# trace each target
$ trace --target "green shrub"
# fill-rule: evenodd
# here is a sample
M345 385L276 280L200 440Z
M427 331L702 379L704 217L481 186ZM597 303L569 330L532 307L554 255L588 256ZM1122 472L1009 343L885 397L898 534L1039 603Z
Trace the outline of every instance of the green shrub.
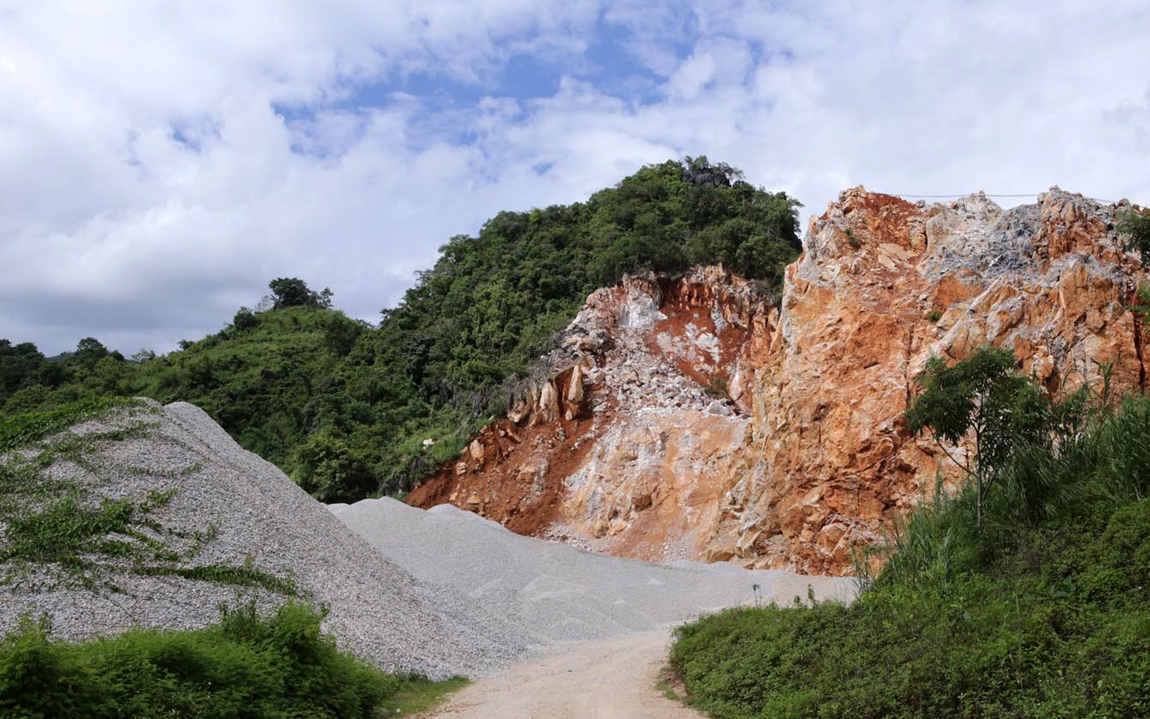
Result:
M1117 228L1124 238L1123 247L1128 251L1139 251L1143 266L1150 266L1150 210L1145 209L1138 211L1131 209L1122 216Z
M48 621L26 619L0 643L0 716L107 719L127 719L165 716L270 719L306 718L374 718L384 702L400 692L429 682L417 678L386 675L337 648L333 639L319 629L323 614L306 605L289 603L270 615L262 615L250 603L223 611L220 624L197 631L134 630L113 638L93 639L76 645L50 639Z

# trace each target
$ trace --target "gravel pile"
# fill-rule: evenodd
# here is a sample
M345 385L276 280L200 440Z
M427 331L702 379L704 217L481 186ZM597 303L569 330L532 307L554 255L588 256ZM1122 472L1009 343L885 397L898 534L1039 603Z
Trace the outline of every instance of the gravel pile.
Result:
M856 585L852 579L798 576L778 571L753 571L727 564L676 563L663 565L593 554L571 546L515 535L500 525L447 504L425 511L385 498L329 507L337 516L382 553L416 577L463 592L475 605L487 607L527 629L541 644L602 638L668 627L722 607L759 602L789 603L796 596L806 599L809 585L819 599L851 597Z
M373 549L273 465L242 449L204 411L183 402L163 407L150 403L153 414L84 424L71 431L90 433L142 420L153 424L143 436L96 445L84 467L61 461L51 472L93 486L100 496L116 498L140 495L149 490L178 490L169 504L153 515L167 529L188 532L219 529L191 564L241 566L250 561L253 567L281 577L289 577L315 601L331 607L324 625L344 647L390 671L418 671L438 678L458 673L478 675L521 658L538 644L520 626L446 588L420 581ZM133 627L197 628L219 620L218 604L245 601L254 590L171 576L150 577L125 572L112 574L117 590L72 588L46 592L0 586L0 632L12 628L23 611L49 612L55 634L70 639L117 632ZM268 607L286 601L283 596L261 589L259 602Z
M116 440L94 440L81 457L61 458L48 470L52 476L86 489L90 501L145 497L149 491L176 491L169 502L151 515L164 529L156 534L186 558L182 566L247 566L294 582L309 600L331 608L324 625L344 647L390 671L416 671L438 679L455 674L479 676L565 641L613 636L667 626L719 607L756 601L755 583L762 602L806 596L808 582L821 597L850 595L850 580L790 576L779 572L752 572L728 565L655 565L594 555L572 547L518 536L487 520L445 505L426 512L386 498L327 508L310 497L273 465L242 449L204 411L183 402L162 407L151 401L141 408L71 428L72 435L90 435L145 424L146 428ZM143 576L106 561L101 567L108 581L88 589L74 584L45 591L22 584L0 584L0 633L13 628L22 612L50 613L55 635L70 639L115 633L133 627L198 628L218 621L220 604L235 605L253 597L267 609L288 600L278 593L173 576ZM36 571L30 578L51 580L51 571ZM0 578L15 567L0 565ZM191 542L201 548L185 554Z

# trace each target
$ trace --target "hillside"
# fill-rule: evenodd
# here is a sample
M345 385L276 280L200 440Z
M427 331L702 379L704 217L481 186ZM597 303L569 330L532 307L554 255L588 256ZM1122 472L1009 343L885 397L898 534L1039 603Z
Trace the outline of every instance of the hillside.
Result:
M720 263L755 281L762 293L779 293L783 269L799 252L795 200L748 184L737 169L700 158L645 167L583 203L496 215L475 237L459 236L447 241L435 266L422 274L398 307L384 311L378 328L353 321L330 307L331 295L313 292L295 278L278 278L262 312L241 308L225 329L161 358L142 353L129 362L91 337L81 341L76 352L51 363L31 345L0 341L0 415L45 408L84 397L144 395L162 402L189 401L205 408L238 442L279 465L314 496L330 502L405 491L455 454L490 417L504 414L541 356L552 349L554 335L570 322L589 293L640 270L678 274L699 263Z
M523 533L561 539L609 553L661 561L688 558L816 573L851 574L856 550L881 542L896 521L933 493L938 472L952 489L959 471L946 453L969 458L969 447L913 437L901 419L921 370L932 355L961 359L985 342L1005 347L1055 395L1107 381L1114 392L1145 388L1144 334L1133 309L1146 272L1119 230L1130 204L1105 205L1054 188L1030 204L1005 211L978 193L946 204L912 203L859 188L847 191L808 227L803 255L786 269L778 295L771 290L794 247L793 200L752 188L729 167L692 161L649 167L580 205L494 217L475 238L454 238L438 262L376 328L347 319L299 280L275 279L270 310L240 310L227 328L172 355L128 363L90 339L62 362L48 362L24 345L3 347L8 413L77 397L138 394L201 403L236 439L271 458L312 495L329 502L408 491L423 477L435 476L410 496L421 507L449 501ZM708 258L725 260L723 266L686 266ZM628 267L642 270L613 282Z

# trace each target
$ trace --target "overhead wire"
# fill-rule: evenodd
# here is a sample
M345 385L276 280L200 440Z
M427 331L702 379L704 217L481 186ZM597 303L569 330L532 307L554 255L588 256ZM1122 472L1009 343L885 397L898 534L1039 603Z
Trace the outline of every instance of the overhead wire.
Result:
M926 199L955 199L980 193L936 194L926 194L900 193L890 192L886 194L907 198ZM1033 193L1011 194L1007 193L981 193L987 197L992 198L1026 198L1031 197L1036 198L1041 192ZM1085 199L1105 204L1116 204L1116 201L1084 196Z

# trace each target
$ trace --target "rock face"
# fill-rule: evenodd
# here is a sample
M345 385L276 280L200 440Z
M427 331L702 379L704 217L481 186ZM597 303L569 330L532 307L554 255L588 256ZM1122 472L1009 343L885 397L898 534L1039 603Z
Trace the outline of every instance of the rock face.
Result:
M1008 347L1052 394L1101 383L1104 366L1116 392L1146 387L1143 331L1128 307L1144 274L1136 257L1123 251L1113 228L1121 206L1105 206L1054 188L1033 204L1005 211L980 193L946 204L914 204L859 188L847 191L809 226L801 259L788 268L780 312L767 307L750 285L711 267L679 279L633 278L593 294L568 330L563 350L548 358L553 378L530 389L507 418L486 427L456 463L413 493L411 502L427 506L447 501L494 519L521 533L563 538L610 553L656 560L692 558L828 574L851 573L854 548L881 541L891 522L933 492L939 472L952 487L959 473L932 440L910 436L901 420L925 361L933 354L960 360L985 343Z
M593 293L566 332L562 348L545 360L552 378L529 387L507 418L488 425L453 464L413 492L409 502L426 507L445 502L490 517L519 533L560 538L607 553L661 561L705 556L708 539L717 522L721 495L719 478L729 475L747 434L755 372L769 352L777 321L750 284L714 268L702 268L676 280L637 276Z

